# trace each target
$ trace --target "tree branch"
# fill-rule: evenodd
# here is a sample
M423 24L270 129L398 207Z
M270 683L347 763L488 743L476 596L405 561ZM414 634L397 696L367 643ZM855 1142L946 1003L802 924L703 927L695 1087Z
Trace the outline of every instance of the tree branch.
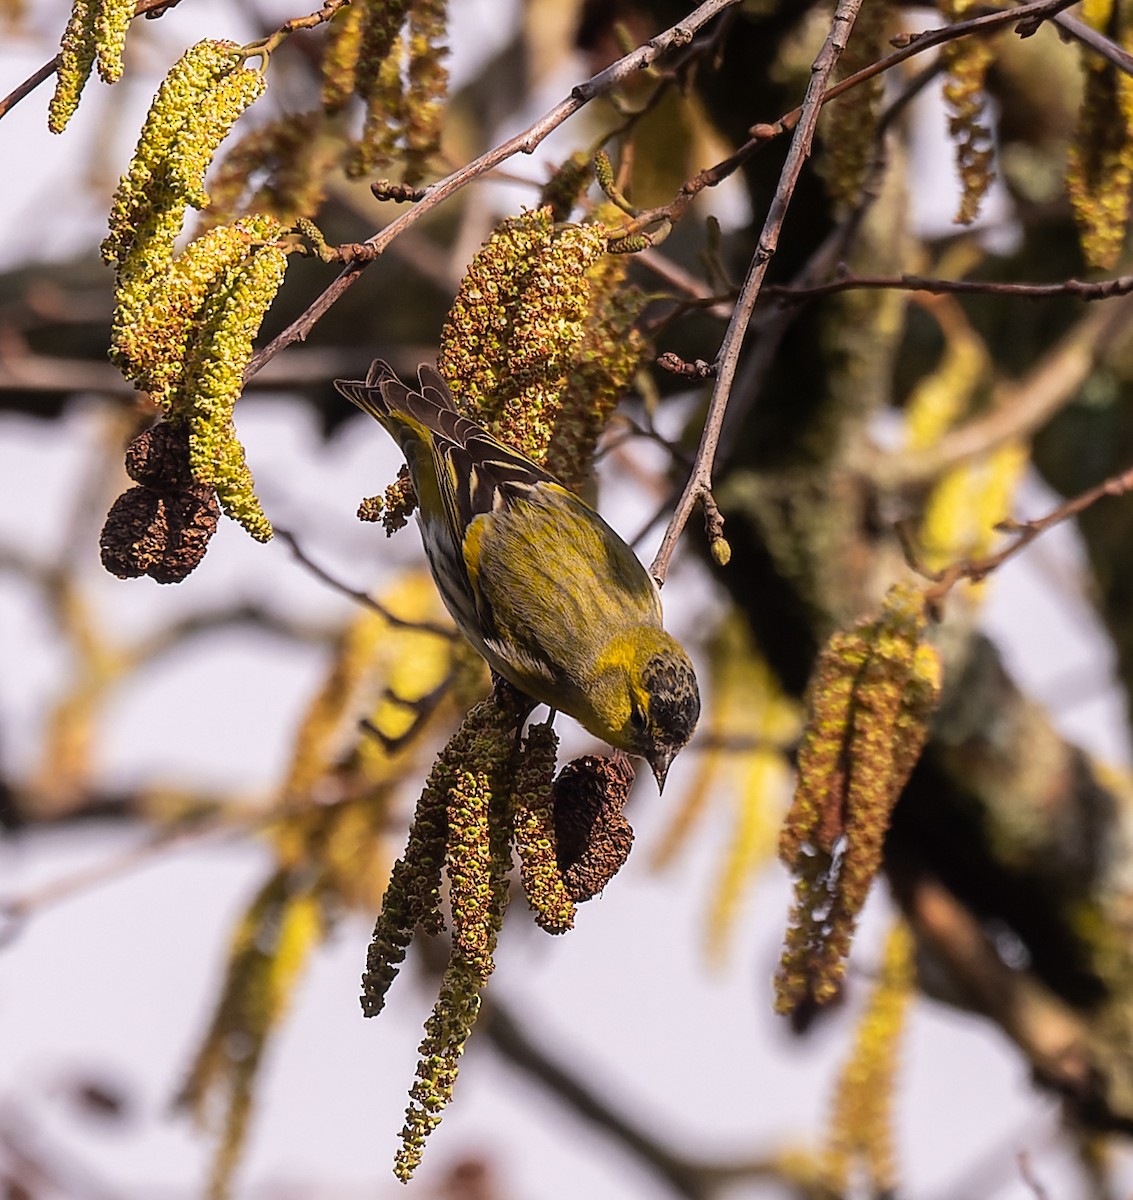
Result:
M427 188L419 202L365 242L351 247L356 257L301 316L252 357L244 375L246 382L285 346L306 338L316 323L351 286L367 263L379 257L396 237L462 188L518 153L531 154L550 134L594 98L611 91L631 75L650 66L658 57L690 43L696 31L740 0L707 0L680 22L573 89L566 98L525 129Z
M1014 539L999 551L976 559L964 559L928 576L936 581L925 593L926 604L937 606L961 579L978 582L1022 550L1048 529L1079 514L1104 497L1120 497L1133 491L1133 466L1057 506L1042 517L1024 521L1006 520L996 527L999 531L1014 535ZM913 552L908 555L914 569L920 570Z
M709 1200L740 1182L760 1179L791 1183L796 1182L788 1161L778 1161L775 1156L732 1162L695 1162L675 1155L664 1141L631 1120L607 1102L600 1092L537 1044L507 1008L496 999L484 999L479 1027L487 1041L505 1060L532 1078L582 1119L591 1123L658 1174L678 1195L693 1200Z
M704 428L692 471L650 570L659 585L663 584L675 546L695 505L711 492L713 463L742 345L769 264L776 251L781 228L803 165L809 155L820 110L826 96L827 82L844 48L862 0L840 0L829 34L813 65L798 124L744 284L716 358L717 371Z
M856 289L923 291L933 294L965 294L990 295L1039 299L1068 296L1087 301L1108 299L1133 292L1133 275L1125 275L1105 280L1083 281L1072 278L1061 282L1044 284L970 280L950 280L905 273L899 276L867 276L848 274L817 284L767 286L763 292L764 297L780 299L786 302L799 302Z

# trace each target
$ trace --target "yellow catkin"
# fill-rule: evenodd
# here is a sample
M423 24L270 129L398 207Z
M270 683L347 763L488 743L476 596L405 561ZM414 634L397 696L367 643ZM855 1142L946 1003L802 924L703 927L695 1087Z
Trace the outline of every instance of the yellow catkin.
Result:
M599 440L616 406L649 355L649 345L636 326L648 300L641 291L625 284L627 261L602 254L587 269L588 298L582 338L572 352L565 388L559 400L545 462L548 469L568 487L580 492L592 477L594 456Z
M1084 92L1076 129L1069 145L1067 168L1067 188L1078 224L1083 253L1090 265L1107 270L1115 265L1124 244L1130 215L1130 194L1133 189L1133 82L1127 74L1088 48L1083 48ZM1133 15L1126 4L1116 4L1111 0L1089 0L1081 10L1085 21L1117 42L1126 51L1133 49Z
M865 1194L880 1196L896 1194L897 1178L893 1128L894 1092L900 1041L915 981L913 936L903 921L893 926L886 940L880 976L859 1020L851 1054L841 1071L836 1088L821 1173L824 1190L835 1196L856 1193L863 1184ZM855 1166L865 1178L859 1181L854 1177Z
M941 47L941 55L947 71L943 94L950 111L950 131L955 143L956 162L962 189L962 194L955 221L960 224L970 224L976 217L983 199L995 177L993 143L990 129L986 123L988 100L984 87L985 77L995 57L991 42L985 38L968 37L950 40ZM952 23L972 15L977 6L974 0L944 0L941 6L943 15Z
M401 136L404 148L402 177L405 183L414 184L422 178L428 161L438 150L449 74L445 65L446 0L415 0L409 12L406 33L405 88Z
M776 845L776 801L787 794L790 777L789 763L783 749L770 746L744 754L733 829L712 893L707 923L707 950L710 961L718 964L725 960L742 898L758 870L772 860Z
M358 722L372 708L383 683L385 672L380 652L384 641L392 632L384 615L374 611L364 611L340 634L327 677L312 702L295 736L291 762L282 789L283 796L297 799L310 796L318 783L358 740Z
M62 133L76 110L84 87L93 67L97 52L97 24L99 9L96 0L73 0L72 10L61 41L59 65L57 69L55 90L48 109L48 128L53 133Z
M507 876L511 861L506 825L497 809L494 820L492 810L498 803L496 771L459 770L447 795L450 856L448 871L453 925L453 941L450 959L433 1013L427 1022L414 1084L394 1168L397 1178L407 1183L421 1160L425 1139L438 1123L452 1095L460 1057L479 1010L480 995L494 968L494 953L508 899ZM503 750L498 727L481 735L479 753L489 763Z
M202 312L211 294L224 287L228 274L242 266L254 246L279 237L280 226L269 219L253 216L212 230L193 241L161 272L152 272L144 288L119 295L113 322L111 356L125 376L150 395L154 402L169 410L180 387L189 351L201 329Z
M196 1055L180 1098L202 1122L214 1102L222 1108L221 1137L212 1165L207 1193L211 1200L219 1200L228 1194L230 1182L247 1134L254 1096L252 1087L267 1040L281 1020L307 958L323 936L324 926L320 899L282 870L271 878L238 923L232 939L224 984L209 1028Z
M122 269L139 241L148 248L158 230L165 231L170 222L169 215L172 210L176 219L166 239L169 251L180 226L182 212L187 202L169 180L170 161L182 151L185 127L220 79L236 68L240 60L240 49L235 43L205 39L190 47L170 70L152 102L130 164L114 195L109 218L109 232L102 244L103 261Z
M555 169L541 191L536 209L549 207L553 222L566 221L575 207L581 201L594 177L595 161L584 151L577 151Z
M121 77L124 69L123 54L127 31L134 15L135 0L100 0L99 12L96 22L98 69L100 77L108 84L116 83Z
M991 378L992 364L986 343L969 322L962 308L953 297L936 297L922 305L935 320L944 339L944 348L939 363L931 374L919 380L909 397L905 410L905 434L910 450L920 450L932 445L968 411L980 389Z
M922 594L911 584L891 587L878 616L860 622L852 631L835 633L821 653L808 691L809 714L799 751L795 797L780 838L780 856L796 876L796 896L776 983L777 1009L790 1013L808 1001L826 1003L838 993L857 918L881 863L883 843L891 811L921 752L940 693L940 655L925 641L926 619Z
M959 466L937 481L925 502L918 538L921 556L927 568L936 570L954 561L987 553L995 536L994 526L1010 513L1011 499L1026 466L1027 456L1024 445L1014 441L980 459ZM906 434L909 447L915 450L931 446L970 410L989 381L991 370L986 344L969 323L961 307L952 298L941 297L925 303L928 310L935 317L946 342L938 369L917 385L906 407Z
M558 741L551 723L531 727L527 734L512 786L514 793L514 839L520 862L520 876L525 895L540 927L553 934L566 932L573 927L575 907L565 889L557 856L552 791Z
M920 551L926 568L936 570L961 559L979 557L989 553L997 537L996 526L1010 515L1012 499L1030 460L1029 447L1022 442L1012 441L976 461L950 471L935 485L926 501L919 536Z
M362 0L354 1L334 14L326 36L322 61L322 107L329 115L338 112L354 94L356 70L366 16L366 3Z
M600 224L555 226L549 206L503 222L475 256L452 305L442 335L438 363L460 404L478 421L577 488L589 475L595 443L617 400L642 361L646 345L632 327L645 302L638 292L622 287L625 268L604 256L605 232Z
M209 179L209 205L201 221L205 229L222 224L243 213L254 213L273 217L285 226L292 226L301 218L313 218L325 199L327 176L338 152L323 134L323 116L318 112L282 116L246 133L227 151Z
M498 757L510 755L509 726L513 732L515 721L491 697L471 708L457 733L452 736L434 764L418 800L405 851L394 865L368 953L361 1000L364 1016L378 1016L417 926L434 933L444 928L439 909L441 878L447 852L449 794L461 771L467 771L470 762L487 775Z
M717 963L724 957L744 892L757 870L775 854L775 833L789 789L791 770L788 753L797 739L801 724L800 705L784 695L774 675L754 643L742 617L732 613L720 623L709 642L710 703L702 717L702 735L707 747L699 757L698 770L653 857L658 869L667 866L686 843L709 802L720 802L730 795L735 807L733 831L714 879L707 924L707 948L710 959Z
M409 0L365 0L365 18L354 73L354 88L365 104L363 128L354 153L347 164L347 174L359 178L394 157L404 111L402 71L404 46L401 31L409 9Z
M271 527L254 493L252 478L233 424L232 411L243 387L243 371L251 355L253 341L265 313L282 284L287 264L286 252L270 244L255 251L225 289L212 294L202 313L202 334L193 351L174 408L190 425L190 463L195 479L214 486L223 510L258 540L267 541L272 535Z
M176 153L169 157L167 170L170 184L186 203L199 210L208 206L209 198L204 186L204 177L217 149L239 117L266 89L266 81L261 71L238 66L220 78L195 107L183 126Z

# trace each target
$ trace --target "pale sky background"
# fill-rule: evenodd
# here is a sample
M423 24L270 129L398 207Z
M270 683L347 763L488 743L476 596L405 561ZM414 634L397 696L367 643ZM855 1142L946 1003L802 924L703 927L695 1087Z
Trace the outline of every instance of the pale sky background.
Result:
M790 897L782 870L773 866L752 890L735 934L732 961L718 974L706 970L703 947L708 886L732 831L728 804L715 804L673 871L653 875L648 860L694 765L691 751L676 762L663 800L646 779L628 813L638 835L636 852L602 898L583 907L574 933L552 940L531 927L519 898L512 904L492 987L565 1062L601 1081L635 1118L689 1156L747 1157L778 1149L786 1138L819 1133L863 988L811 1038L794 1041L771 1011L770 981ZM187 1200L198 1195L212 1144L167 1108L215 998L230 928L270 867L264 846L204 841L38 912L0 955L0 1132L18 1119L70 1162L76 1183L57 1193L66 1200ZM401 1194L389 1171L431 995L407 967L379 1020L363 1021L356 994L372 921L346 920L314 961L266 1064L248 1155L237 1181L239 1200L340 1200ZM264 795L280 777L293 730L325 667L324 653L237 631L203 641L122 690L106 723L104 781L221 784ZM1060 1122L1054 1102L1031 1089L1025 1064L985 1022L919 999L908 1026L898 1102L900 1172L910 1198L949 1200L980 1168L978 1194L988 1200L1032 1198L1013 1161L1024 1150L1052 1197L1079 1194L1078 1175L1054 1143ZM661 1200L672 1193L604 1137L476 1044L474 1033L451 1107L429 1143L414 1194L467 1154L496 1161L505 1199ZM375 588L421 554L411 529L391 540L352 519L356 503L392 477L398 456L380 428L360 417L322 444L307 410L284 396L242 400L238 419L266 508L350 583ZM1055 530L995 577L983 617L1015 673L1075 740L1111 761L1129 762L1120 702L1110 685L1109 647L1080 595L1080 549L1067 530ZM9 166L0 200L0 266L18 263L31 235L62 258L100 238L105 212L74 181L92 165L87 140L106 89L94 83L71 132L55 139L45 133L46 87L0 122L0 142ZM348 606L293 565L283 546L260 547L226 522L198 572L176 588L112 580L86 551L91 594L110 626L129 636L184 612L245 597L276 604L311 621L341 618ZM60 423L0 416L0 545L53 546L99 438L97 410L80 397ZM11 772L35 764L37 729L63 677L59 651L26 586L0 573L0 755ZM120 855L140 839L134 832L80 829L0 841L0 897L18 896ZM232 5L196 0L147 28L146 75L121 122L127 152L158 76L187 42L200 35L245 37ZM137 1104L131 1120L110 1128L86 1120L69 1100L66 1083L80 1070L122 1082ZM666 590L670 625L691 647L718 602L694 563L682 561ZM512 3L453 0L454 42L487 54L512 18ZM606 469L601 508L617 529L636 533L654 501ZM49 41L0 44L0 94L52 53ZM875 966L887 905L875 896L853 956L858 981ZM175 737L180 713L204 708L215 722L208 743L189 752ZM65 6L35 5L34 27L57 37ZM1045 511L1051 500L1036 483L1023 490L1021 516ZM583 76L578 67L548 85L548 103ZM566 755L589 745L577 732L563 747ZM1063 703L1069 678L1082 684L1071 704ZM734 1188L735 1198L772 1194L754 1187ZM634 450L650 466L656 447Z

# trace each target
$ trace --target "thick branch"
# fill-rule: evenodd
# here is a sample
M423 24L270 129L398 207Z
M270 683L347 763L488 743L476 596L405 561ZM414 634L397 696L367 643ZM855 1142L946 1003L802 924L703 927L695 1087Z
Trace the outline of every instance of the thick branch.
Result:
M883 455L868 471L879 487L891 489L929 482L964 462L995 449L1016 438L1030 436L1072 399L1112 341L1126 332L1133 317L1133 296L1125 296L1099 304L1019 381L999 385L990 410L955 429L924 450Z
M599 1089L578 1076L562 1060L556 1060L534 1041L509 1010L496 1000L484 1000L480 1026L486 1039L502 1057L536 1081L578 1116L591 1123L651 1168L680 1196L695 1200L709 1200L741 1182L762 1179L787 1182L788 1170L772 1156L736 1162L694 1162L677 1156L662 1140L630 1120L624 1112L609 1104Z

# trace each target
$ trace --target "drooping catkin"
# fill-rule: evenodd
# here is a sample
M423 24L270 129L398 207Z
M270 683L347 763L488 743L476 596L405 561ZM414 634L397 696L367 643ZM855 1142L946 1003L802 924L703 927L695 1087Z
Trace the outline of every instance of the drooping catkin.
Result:
M195 478L216 488L218 499L225 513L244 527L257 540L266 541L272 537L272 528L254 492L252 477L232 420L233 408L242 391L244 369L251 356L252 344L267 310L283 282L287 266L287 252L272 244L257 248L233 274L227 286L213 293L202 310L200 335L190 355L174 407L190 425L190 461Z
M1107 269L1115 265L1126 239L1133 188L1133 80L1123 71L1088 48L1083 48L1084 92L1076 128L1069 147L1067 166L1067 187L1078 224L1083 253L1091 266ZM1082 6L1082 18L1128 51L1133 50L1133 14L1128 5L1110 0L1089 0Z
M879 614L832 636L818 658L808 690L809 713L799 751L795 797L781 834L780 856L796 878L795 900L776 983L776 1005L780 1012L792 1012L806 1003L826 1003L838 993L856 921L881 862L882 846L891 811L922 749L940 693L939 653L924 640L927 622L922 594L911 584L891 587Z
M179 228L187 198L170 182L171 161L183 149L182 136L193 115L221 78L237 68L242 52L234 42L205 39L190 47L168 73L153 100L130 163L115 192L109 218L109 232L101 247L104 261L121 270L140 242L146 259L167 256ZM176 221L160 249L152 245L159 227L164 230L168 223L160 218L175 209Z
M575 907L564 886L562 870L559 865L552 793L558 740L550 723L530 727L525 739L513 786L514 800L514 838L520 861L520 877L524 892L538 925L549 933L564 933L573 927Z
M955 220L958 224L970 224L978 214L980 206L995 177L994 165L995 157L989 121L989 100L983 83L996 55L992 44L987 38L969 36L946 42L940 49L947 71L943 94L950 111L949 128L955 144L955 158L961 186L961 197ZM969 16L976 7L975 0L943 0L942 13L954 23Z
M48 128L53 133L62 133L76 110L84 87L92 69L97 53L97 32L98 6L95 0L74 0L71 13L61 41L59 65L57 69L55 90L48 109Z
M123 54L128 28L134 16L135 6L134 0L100 0L98 15L95 24L98 70L101 79L111 85L121 79L124 69Z
M884 77L878 76L856 87L824 108L818 128L823 150L820 168L826 187L836 205L846 208L858 202L861 195L861 187L872 154L884 87ZM873 63L883 55L892 7L890 0L877 0L863 5L837 67L837 79L842 79Z

